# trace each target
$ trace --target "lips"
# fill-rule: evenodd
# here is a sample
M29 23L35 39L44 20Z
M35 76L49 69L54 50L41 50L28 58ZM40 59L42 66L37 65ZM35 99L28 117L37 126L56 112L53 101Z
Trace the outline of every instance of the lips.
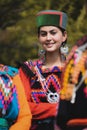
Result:
M48 47L51 47L55 44L53 43L46 43L45 45Z

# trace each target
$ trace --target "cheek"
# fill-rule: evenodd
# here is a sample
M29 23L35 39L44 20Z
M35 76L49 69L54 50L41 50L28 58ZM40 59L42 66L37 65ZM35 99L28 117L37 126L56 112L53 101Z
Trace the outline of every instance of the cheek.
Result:
M58 34L54 36L54 39L57 41L62 41L63 37L62 33L58 33Z
M45 38L43 37L39 37L39 41L42 45L45 41Z
M38 39L40 40L38 41L42 41L42 37L40 35Z
M58 43L61 44L63 41L62 37L58 36L53 39Z

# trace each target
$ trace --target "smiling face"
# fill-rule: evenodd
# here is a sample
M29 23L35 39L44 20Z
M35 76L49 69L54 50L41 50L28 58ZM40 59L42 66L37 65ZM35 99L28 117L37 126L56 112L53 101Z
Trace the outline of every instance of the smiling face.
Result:
M52 26L44 26L40 28L39 36L39 40L44 50L48 52L58 51L58 50L60 47L62 43L63 42L67 39L67 35L66 31L62 32L58 27Z

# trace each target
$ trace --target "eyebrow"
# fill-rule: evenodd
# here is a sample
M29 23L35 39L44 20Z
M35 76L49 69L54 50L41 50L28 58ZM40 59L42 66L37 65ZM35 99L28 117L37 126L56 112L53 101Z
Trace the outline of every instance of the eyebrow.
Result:
M56 31L55 29L54 29L52 29L47 32ZM48 31L42 30L39 31L42 32L46 32Z

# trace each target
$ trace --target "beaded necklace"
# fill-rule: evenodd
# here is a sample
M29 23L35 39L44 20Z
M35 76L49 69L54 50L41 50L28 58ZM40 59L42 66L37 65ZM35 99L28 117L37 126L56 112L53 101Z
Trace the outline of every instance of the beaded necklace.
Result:
M44 76L42 75L38 66L38 62L37 64L33 64L32 61L29 61L30 67L31 65L31 70L35 70L33 72L35 73L37 78L38 78L37 81L39 81L41 84L41 86L44 91L47 98L47 101L50 103L55 103L59 102L59 90L58 88L58 92L52 92L48 87L48 85ZM51 77L54 78L54 77L55 76ZM54 81L56 79L55 77ZM50 79L49 78L49 80L50 80Z
M36 64L35 69L38 79L42 86L43 90L44 90L47 97L47 99L49 103L55 103L59 102L59 96L57 92L53 93L53 92L50 91L52 90L49 90L46 84L46 80L41 74L38 67L37 66Z

